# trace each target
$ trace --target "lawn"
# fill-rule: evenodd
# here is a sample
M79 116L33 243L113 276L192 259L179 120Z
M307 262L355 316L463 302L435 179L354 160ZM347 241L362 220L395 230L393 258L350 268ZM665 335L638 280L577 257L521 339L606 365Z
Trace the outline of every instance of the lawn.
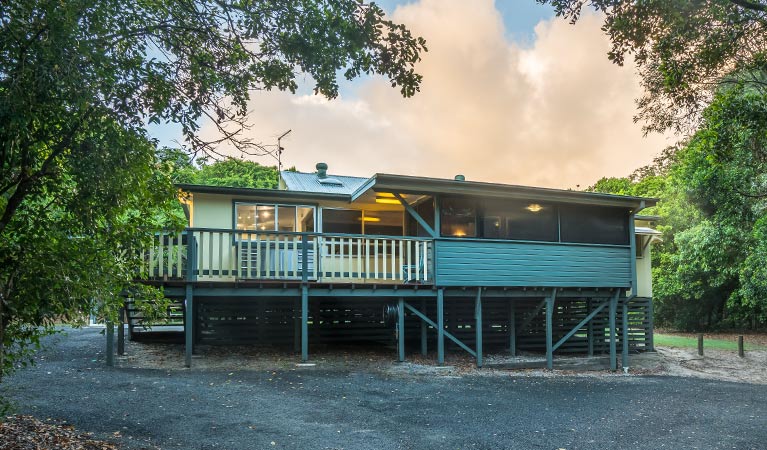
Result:
M692 348L697 349L697 336L685 336L656 333L654 335L654 342L656 346L680 348ZM730 350L737 351L737 341L735 338L727 340L707 337L704 340L704 349ZM749 343L749 335L744 336L744 344L745 350L763 350L767 348L763 346Z

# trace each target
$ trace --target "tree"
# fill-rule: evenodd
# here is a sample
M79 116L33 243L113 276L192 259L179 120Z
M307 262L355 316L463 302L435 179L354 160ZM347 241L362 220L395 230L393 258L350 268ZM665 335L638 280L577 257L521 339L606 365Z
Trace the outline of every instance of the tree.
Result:
M406 97L417 93L422 78L413 69L425 47L423 39L412 36L404 26L388 21L379 7L354 0L250 1L195 0L139 2L124 0L8 0L0 5L0 325L1 340L13 357L22 343L35 339L57 319L77 316L89 310L97 298L103 314L114 318L120 292L141 287L131 284L140 252L157 228L173 224L163 223L176 194L166 172L172 164L146 133L146 123L174 122L181 126L189 152L216 155L218 145L232 145L249 154L265 151L261 145L244 137L248 103L252 91L277 89L295 92L299 75L305 74L314 84L315 93L331 98L338 94L338 75L350 79L365 73L382 75ZM203 120L216 125L223 137L208 143L195 134Z
M710 102L721 83L745 82L762 91L767 85L761 75L767 66L767 4L766 0L717 0L701 1L679 0L536 0L552 5L558 15L577 21L584 8L592 8L606 15L603 29L613 43L608 58L621 66L630 54L638 68L645 92L638 101L639 111L636 119L644 121L646 130L657 131L672 129L679 131L692 131L700 124L700 112Z
M656 246L653 255L654 300L659 323L689 330L709 327L755 327L767 321L767 286L765 280L767 261L767 217L764 213L767 207L767 103L764 96L748 83L723 86L717 93L712 103L702 114L702 126L688 141L674 150L668 150L662 162L636 172L629 178L600 180L591 189L634 195L649 195L662 198L654 212L662 217L657 228L663 232L663 243Z
M181 183L251 188L274 189L278 188L278 169L274 166L262 166L256 162L231 158L216 160L211 163L205 162L198 168L192 166L178 173L174 181Z

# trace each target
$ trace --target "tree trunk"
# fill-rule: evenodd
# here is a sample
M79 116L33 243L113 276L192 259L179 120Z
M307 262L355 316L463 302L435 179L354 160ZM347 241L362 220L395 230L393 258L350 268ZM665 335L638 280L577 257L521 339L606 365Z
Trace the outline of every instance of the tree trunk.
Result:
M0 382L2 382L4 371L4 362L5 360L4 355L4 333L5 329L4 310L4 296L0 292Z

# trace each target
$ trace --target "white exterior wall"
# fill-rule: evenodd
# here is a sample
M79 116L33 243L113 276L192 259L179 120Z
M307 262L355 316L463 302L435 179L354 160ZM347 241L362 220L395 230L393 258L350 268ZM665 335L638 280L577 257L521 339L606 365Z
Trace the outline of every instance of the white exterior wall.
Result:
M652 297L652 284L651 261L651 251L652 243L646 247L642 257L636 259L637 281L637 297Z

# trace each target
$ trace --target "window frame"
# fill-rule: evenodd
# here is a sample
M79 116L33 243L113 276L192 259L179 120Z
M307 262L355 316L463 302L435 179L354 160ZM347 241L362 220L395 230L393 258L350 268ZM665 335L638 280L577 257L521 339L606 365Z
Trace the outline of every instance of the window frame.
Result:
M294 228L297 228L299 223L298 212L299 208L310 208L313 212L313 229L317 231L318 225L318 216L317 212L319 208L317 205L300 203L286 203L270 202L233 200L232 219L232 227L233 231L241 231L257 233L259 232L272 233L303 233L298 231L279 231L279 207L294 207ZM266 206L274 208L274 228L270 230L248 229L243 229L237 228L237 210L239 206Z

